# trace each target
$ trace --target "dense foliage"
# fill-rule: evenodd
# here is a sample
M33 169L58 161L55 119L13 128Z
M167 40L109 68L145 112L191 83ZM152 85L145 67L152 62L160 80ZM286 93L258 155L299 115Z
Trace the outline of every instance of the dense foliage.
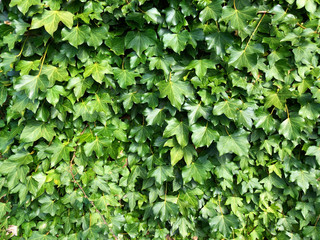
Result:
M27 239L266 239L319 239L320 233L320 146L319 130L320 102L319 32L320 16L319 0L254 1L244 0L225 1L221 0L105 0L69 0L1 0L0 5L0 201L0 238ZM6 234L10 225L19 231Z

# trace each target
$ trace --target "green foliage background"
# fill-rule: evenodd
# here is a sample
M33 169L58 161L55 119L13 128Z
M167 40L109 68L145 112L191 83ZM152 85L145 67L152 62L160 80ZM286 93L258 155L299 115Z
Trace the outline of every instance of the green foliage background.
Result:
M319 29L320 11L317 0L255 1L191 0L173 1L127 0L86 1L82 0L7 0L0 2L0 199L0 239L11 237L5 233L9 225L18 226L18 235L11 239L287 239L320 239L320 233L320 170L319 126L320 106Z

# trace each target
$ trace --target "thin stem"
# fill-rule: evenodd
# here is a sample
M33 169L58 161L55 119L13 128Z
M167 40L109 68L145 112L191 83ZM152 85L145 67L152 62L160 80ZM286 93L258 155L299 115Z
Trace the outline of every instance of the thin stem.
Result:
M264 17L266 14L265 12L260 19L260 20L257 25L250 37L248 41L244 50L245 52L251 40L255 34Z
M319 214L317 218L314 226L316 226L319 220L320 216Z
M289 120L290 116L289 111L287 105L285 103L285 106L287 114L287 117Z
M24 49L25 44L28 38L28 36L27 36L23 43L21 50L17 56L16 54L16 57L20 57Z
M305 27L298 22L297 25L302 28L305 29L307 28Z
M275 108L274 106L270 114L271 116Z
M237 10L235 2L235 0L233 0L234 9Z
M38 75L39 76L40 76L44 62L44 60L45 60L48 49L48 48L50 44L48 44L45 51L44 55L42 56L42 60L40 68Z
M225 125L226 134L227 133L229 137L230 135Z

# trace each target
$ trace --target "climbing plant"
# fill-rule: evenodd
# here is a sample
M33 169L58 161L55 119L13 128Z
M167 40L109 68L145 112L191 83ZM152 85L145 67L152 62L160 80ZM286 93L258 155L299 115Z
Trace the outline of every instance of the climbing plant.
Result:
M319 51L320 15L319 0L234 0L230 1L216 0L87 0L1 0L0 5L0 232L1 239L206 239L319 239L320 233L320 136L320 82Z

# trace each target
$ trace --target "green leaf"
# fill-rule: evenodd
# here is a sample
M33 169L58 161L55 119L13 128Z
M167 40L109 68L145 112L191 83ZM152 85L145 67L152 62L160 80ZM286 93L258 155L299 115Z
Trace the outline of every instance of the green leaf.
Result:
M239 156L248 156L250 145L247 138L248 138L249 133L243 130L240 130L235 133L227 136L220 136L217 146L219 153L220 156L227 153L234 153L238 155Z
M91 64L87 66L86 66L85 70L83 74L84 78L86 78L90 76L91 75L93 79L97 82L101 84L103 81L106 73L107 74L113 74L111 66L106 61L102 61L104 62Z
M305 7L308 12L314 13L316 11L317 7L316 2L315 4L314 0L297 0L296 2L298 10L299 9L300 9L304 7Z
M87 41L88 46L92 46L96 48L97 48L102 45L103 41L103 40L107 38L106 33L108 31L107 27L103 26L98 26L100 27L92 28L90 30L89 38L87 35L85 38L86 43Z
M34 142L43 137L45 139L46 139L49 143L52 139L56 134L55 130L54 132L55 125L51 123L47 124L49 123L31 121L25 126L21 134L20 139L23 142Z
M53 200L48 196L45 196L38 200L41 204L41 211L44 213L48 213L52 216L55 216L56 213L59 209L58 204L55 204L55 201Z
M139 57L141 57L142 52L146 50L148 47L156 44L156 41L157 37L155 31L151 29L147 29L147 30L142 32L140 31L136 32L138 31L133 32L133 31L128 32L125 38L125 44L127 49L132 48L136 52Z
M186 183L190 182L191 180L192 179L200 184L203 184L205 180L209 178L210 175L209 172L212 168L213 167L211 163L208 160L200 159L187 166L183 167L182 173L183 181Z
M2 219L2 217L6 215L6 213L11 211L11 210L8 203L6 203L0 202L0 219Z
M75 47L78 48L79 45L83 44L90 33L90 28L86 25L79 26L77 26L69 30L65 28L62 29L61 34L63 38L62 40L67 41L69 41L70 44Z
M160 23L161 21L161 15L159 11L155 8L152 8L150 9L145 12L144 13L144 17L149 24L151 22L156 23Z
M248 70L251 70L257 63L257 54L253 53L251 53L247 50L246 49L242 50L243 49L237 49L231 48L230 51L230 58L228 64L235 67L236 68L241 69L244 67L248 68Z
M207 126L209 125L203 126L199 124L195 124L191 126L191 130L193 133L191 138L196 148L205 146L209 147L214 140L217 141L219 137L219 136L218 132Z
M228 118L233 119L235 119L237 115L237 113L242 104L241 100L235 99L228 99L230 100L226 100L223 102L219 102L214 106L213 110L213 114L216 115L220 115L225 114Z
M41 1L39 0L11 0L10 5L10 7L13 7L17 5L18 9L24 14L28 11L31 6L36 5L40 5L41 3Z
M183 103L184 103L185 97L192 98L193 98L193 90L190 84L189 83L177 80L170 80L168 81L162 81L158 83L158 85L160 93L160 97L162 98L166 96L168 96L169 100L170 100L171 104L179 110L180 110Z
M48 79L46 75L38 75L34 76L28 75L23 75L21 78L20 77L14 87L17 91L21 91L24 90L29 98L32 100L36 99L38 96L39 89L40 90L45 92L49 84L49 83Z
M164 34L163 39L165 49L166 48L170 47L172 49L177 53L179 53L184 50L186 46L190 36L188 31L185 30L179 33L174 33L172 34L168 33Z
M72 13L65 11L52 11L44 10L44 12L39 16L32 18L31 26L30 29L36 29L42 27L43 25L45 29L52 37L54 32L58 29L58 25L60 21L70 29L72 28L74 15Z
M51 165L52 167L59 163L62 159L69 163L70 160L70 152L76 151L71 147L69 146L69 142L62 142L58 140L57 140L51 145L50 146L46 151L52 154L51 158Z
M162 221L166 221L175 216L179 213L179 209L177 205L171 202L167 201L163 201L161 202L157 202L153 207L153 211L156 216L160 216L160 220Z
M135 78L139 76L141 76L140 75L136 73L129 70L124 69L114 68L114 71L113 69L115 79L117 80L120 87L125 89L129 86L136 84Z
M161 185L164 182L173 177L174 177L173 172L173 168L170 166L166 166L162 165L157 167L151 172L150 176L155 178L156 182Z
M188 125L184 122L179 122L177 119L173 118L169 120L167 120L167 124L168 124L163 133L163 137L167 138L175 135L177 140L181 147L184 147L188 145L189 134L189 130Z
M190 102L191 103L185 103L183 107L183 109L187 110L188 111L188 115L189 125L191 125L195 123L200 117L202 117L208 121L211 109L211 108L207 106L202 106L201 102L198 103L198 104Z
M84 151L86 155L87 156L91 156L93 152L93 150L96 154L96 155L98 158L104 155L104 151L103 150L106 146L110 145L111 141L108 139L99 139L97 136L96 139L94 141L86 143L84 146Z
M164 121L166 116L163 110L165 109L161 108L163 109L157 108L153 109L153 110L149 108L146 108L144 112L145 117L146 115L146 120L148 125L157 125L161 126L162 125Z
M272 118L272 114L264 112L265 111L259 111L257 114L257 119L256 117L255 123L254 123L257 128L261 128L267 133L269 133L275 130L275 125L276 123L273 117Z
M205 41L206 41L208 46L208 50L213 49L216 51L217 55L221 56L222 57L225 53L226 46L231 44L232 42L232 37L228 33L222 32L216 32L214 33L209 35L205 37Z
M304 170L297 170L291 172L290 179L292 182L296 182L296 183L303 191L305 194L308 189L310 185L311 184L315 184L316 182L316 178L314 174Z
M227 199L225 204L227 205L231 205L232 212L236 214L239 212L239 207L240 209L243 205L243 199L241 197L229 196L231 197L227 197L229 198Z
M200 60L195 60L191 61L189 65L188 64L187 69L195 69L195 72L196 74L200 79L204 77L207 73L207 69L209 68L214 69L215 67L216 62L212 61L214 60L207 59L204 59Z
M280 134L284 135L284 137L290 140L295 140L299 138L300 136L301 131L304 126L304 119L299 116L296 114L291 114L291 116L289 117L280 124L279 131Z
M63 67L57 67L50 65L44 65L42 69L42 74L45 74L49 80L50 86L54 85L56 81L62 82L64 81L68 81L69 77L69 75L67 69Z
M224 237L228 238L233 231L233 229L237 229L239 226L239 221L237 217L233 215L219 215L209 220L210 227L211 226L213 229L213 231L218 231L223 234Z
M206 6L200 13L199 18L202 23L206 22L211 19L216 20L221 16L222 10L222 5L223 1L221 0L217 1L215 1L212 3Z
M311 156L315 156L316 159L319 165L320 165L320 147L318 146L309 146L307 150L306 155Z
M243 9L238 9L227 6L226 6L224 7L223 8L222 15L222 19L227 22L229 22L229 26L234 30L238 30L239 34L242 38L249 35L247 30L248 22L249 21L253 19L254 19L256 11L254 7L250 6L251 7L246 7Z

